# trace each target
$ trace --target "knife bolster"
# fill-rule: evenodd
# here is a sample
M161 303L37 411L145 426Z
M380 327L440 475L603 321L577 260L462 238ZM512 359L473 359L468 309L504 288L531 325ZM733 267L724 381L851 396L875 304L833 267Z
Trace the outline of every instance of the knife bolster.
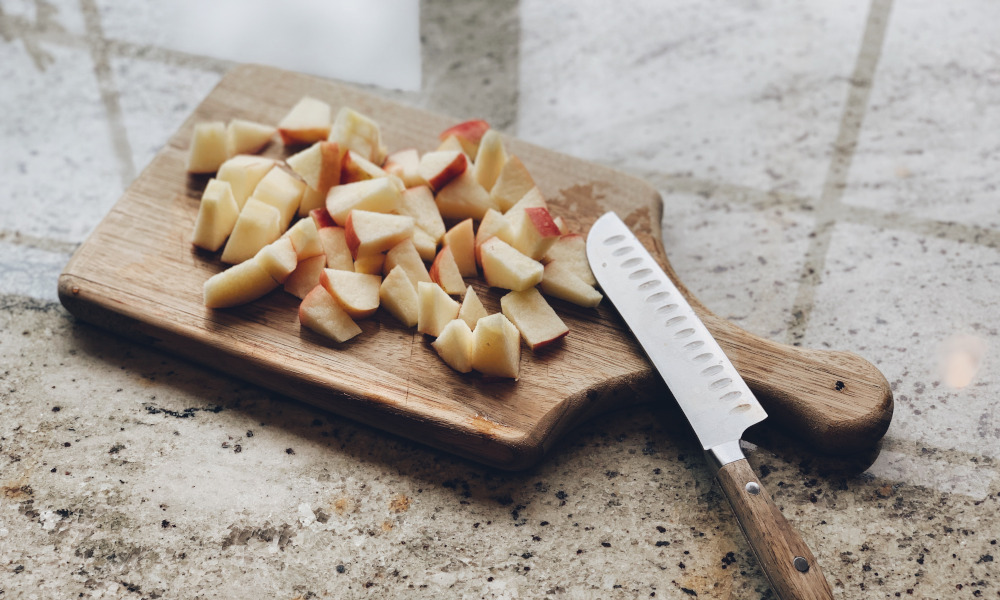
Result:
M726 442L705 450L706 458L716 473L726 465L745 458L741 448L739 440Z

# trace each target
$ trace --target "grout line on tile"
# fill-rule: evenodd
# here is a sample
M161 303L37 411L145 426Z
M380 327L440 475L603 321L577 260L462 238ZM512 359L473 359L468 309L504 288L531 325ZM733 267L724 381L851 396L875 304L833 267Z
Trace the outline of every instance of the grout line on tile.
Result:
M816 212L816 224L810 238L788 329L786 342L796 345L800 343L808 327L817 289L821 281L837 216L843 206L841 202L863 123L891 12L892 0L873 0L870 9L853 73L849 81L848 92L830 165L824 182Z

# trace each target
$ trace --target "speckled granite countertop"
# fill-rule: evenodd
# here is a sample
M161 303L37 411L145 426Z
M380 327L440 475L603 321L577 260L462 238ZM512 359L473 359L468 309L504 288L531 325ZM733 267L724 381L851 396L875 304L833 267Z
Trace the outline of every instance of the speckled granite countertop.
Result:
M995 2L771 1L708 7L695 1L612 3L527 0L481 3L427 0L422 5L423 90L380 94L460 117L480 116L524 139L642 176L664 194L664 246L684 281L711 309L759 335L806 346L852 350L878 365L895 389L896 416L878 454L846 461L816 456L775 432L749 447L751 463L820 560L838 598L1000 598L1000 411L997 407L1000 264L1000 51L995 41L1000 8ZM231 65L144 42L157 23L143 3L0 1L0 508L0 598L397 598L766 598L772 596L692 437L671 406L632 410L583 426L527 473L502 473L374 430L119 339L71 318L56 300L56 277L71 254L171 133Z

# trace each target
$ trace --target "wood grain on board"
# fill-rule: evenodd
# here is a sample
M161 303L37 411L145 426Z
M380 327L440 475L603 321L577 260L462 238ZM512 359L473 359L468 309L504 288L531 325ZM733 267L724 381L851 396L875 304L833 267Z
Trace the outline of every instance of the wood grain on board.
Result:
M213 311L202 306L202 282L224 268L216 255L197 251L189 241L207 177L188 177L184 167L192 129L196 122L237 118L275 124L303 94L320 98L335 107L350 106L378 120L389 151L413 146L423 152L437 147L437 133L458 121L380 98L342 84L262 66L245 65L228 73L125 193L67 265L59 280L60 301L78 318L300 400L471 459L508 469L524 468L538 461L560 436L582 420L619 407L669 396L613 308L606 301L597 309L584 309L558 300L552 303L571 331L565 340L538 354L523 349L519 381L490 380L454 372L437 357L428 338L402 326L384 312L359 322L364 333L341 346L299 328L296 298L279 290L247 306ZM680 285L776 424L820 451L843 453L871 448L885 432L892 414L892 396L884 377L869 363L852 354L794 348L756 337L711 314ZM585 232L597 217L612 209L631 226L676 281L659 241L662 204L659 194L643 180L507 137L507 150L523 159L553 209L576 231ZM488 311L498 311L500 291L474 281ZM262 154L281 158L289 155L277 141Z

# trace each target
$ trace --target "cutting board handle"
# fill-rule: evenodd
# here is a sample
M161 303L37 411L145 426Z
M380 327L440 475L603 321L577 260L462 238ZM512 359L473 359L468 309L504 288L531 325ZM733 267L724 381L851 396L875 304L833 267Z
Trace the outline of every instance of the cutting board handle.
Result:
M807 349L775 342L750 333L711 312L683 285L667 259L659 239L648 235L645 242L655 248L660 264L704 322L769 415L768 421L812 447L827 454L850 454L875 447L888 428L893 412L893 393L883 374L870 362L850 352Z

